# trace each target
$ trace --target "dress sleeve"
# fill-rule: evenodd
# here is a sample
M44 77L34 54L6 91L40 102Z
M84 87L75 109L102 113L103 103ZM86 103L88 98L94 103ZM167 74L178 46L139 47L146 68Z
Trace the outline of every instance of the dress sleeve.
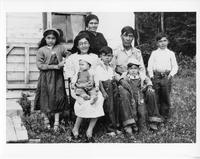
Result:
M65 57L69 57L71 54L70 50L69 52L67 46L66 44L62 44L62 56Z
M73 55L69 56L69 57L65 59L64 72L65 78L71 78L75 75L76 71L75 70L75 66L73 58Z
M103 34L100 35L102 35L101 42L102 40L102 45L105 46L109 45L108 44Z
M95 70L90 70L90 73L94 78L95 87L99 87L99 79L97 75L94 71Z
M44 70L55 69L59 69L58 65L49 65L45 63L45 54L39 49L36 55L36 63L39 70Z

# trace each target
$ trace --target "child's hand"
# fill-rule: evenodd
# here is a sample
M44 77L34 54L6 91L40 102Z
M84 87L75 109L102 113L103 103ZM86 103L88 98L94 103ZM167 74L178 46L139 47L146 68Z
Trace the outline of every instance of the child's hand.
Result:
M105 100L106 99L109 97L107 93L105 92L102 93L102 94Z
M71 85L71 89L75 90L73 89L75 89L75 84L73 82Z
M59 69L64 67L65 63L65 60L64 60L58 64Z
M95 89L97 93L99 91L99 87L97 87Z
M167 78L169 79L167 80L169 80L173 77L169 74Z

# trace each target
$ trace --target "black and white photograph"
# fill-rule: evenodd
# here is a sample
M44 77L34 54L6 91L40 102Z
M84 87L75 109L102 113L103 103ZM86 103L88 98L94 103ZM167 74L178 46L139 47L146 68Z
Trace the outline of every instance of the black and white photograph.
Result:
M198 102L197 98L198 90L198 68L197 64L198 50L199 9L197 1L191 0L191 9L166 10L162 9L145 9L128 6L135 3L129 1L125 4L121 3L122 8L126 6L128 10L99 10L97 5L93 8L80 9L80 1L71 3L74 10L69 7L57 9L65 3L53 2L48 4L50 9L31 9L27 2L21 10L9 8L5 1L2 1L1 15L3 23L1 23L2 53L4 66L2 70L4 89L2 97L5 102L2 115L4 119L3 145L4 155L13 150L15 146L20 145L26 147L37 145L45 149L45 145L52 146L49 152L54 151L62 144L62 149L71 145L75 149L71 155L66 149L62 156L69 155L72 159L76 153L80 157L79 150L88 146L87 154L98 158L89 149L95 146L107 147L109 153L116 151L124 151L122 146L128 146L126 152L130 150L137 154L136 158L140 158L141 149L160 158L169 156L167 149L172 145L171 151L176 154L184 153L182 157L173 155L173 157L188 158L198 158L199 136ZM124 158L130 158L131 152L124 154ZM32 147L28 154L31 158L31 153L35 153ZM132 150L137 148L141 148L137 153ZM8 158L16 158L11 153ZM54 3L59 5L53 10ZM112 5L113 1L108 4L107 8ZM172 147L180 147L177 151ZM151 152L147 151L151 146ZM21 151L16 153L23 155ZM184 1L186 6L189 3ZM86 6L90 3L86 1Z

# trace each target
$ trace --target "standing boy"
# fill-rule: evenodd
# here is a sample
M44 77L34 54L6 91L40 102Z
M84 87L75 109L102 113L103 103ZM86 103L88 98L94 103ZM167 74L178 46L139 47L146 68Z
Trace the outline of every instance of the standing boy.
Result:
M167 35L163 33L159 33L156 37L158 48L157 50L153 51L149 59L148 64L148 68L147 68L149 75L152 80L153 84L153 86L156 92L158 105L159 109L160 115L162 115L164 119L168 119L170 114L169 113L170 107L171 105L170 100L170 96L172 81L172 77L177 73L178 69L178 67L176 59L174 52L173 52L167 48L169 42L168 41Z

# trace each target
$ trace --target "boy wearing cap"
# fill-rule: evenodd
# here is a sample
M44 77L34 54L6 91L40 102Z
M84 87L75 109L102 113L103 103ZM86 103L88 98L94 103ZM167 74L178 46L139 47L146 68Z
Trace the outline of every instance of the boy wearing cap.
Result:
M72 82L72 89L76 90L75 91L76 96L80 96L81 97L85 100L91 100L91 104L93 104L96 102L97 98L97 93L99 89L99 83L96 79L94 75L94 74L93 70L89 69L91 68L91 61L89 57L90 56L83 56L79 61L79 68L80 68L78 73L73 77Z
M122 85L123 89L121 88L120 94L122 98L122 99L126 99L127 93L124 92L128 92L129 100L125 100L124 102L128 102L131 106L128 113L125 109L124 112L126 113L122 113L121 116L123 120L123 123L125 131L131 134L132 132L132 127L136 132L138 128L138 123L141 128L144 128L146 119L142 112L145 112L145 109L144 100L150 100L152 101L148 103L155 103L155 96L154 91L152 88L152 84L150 79L146 76L141 76L140 71L139 73L140 64L136 59L132 58L131 57L128 61L127 68L127 72L124 72L121 77L120 84ZM143 97L143 93L145 93L149 95L144 97ZM149 99L148 96L152 96ZM140 118L137 117L140 116ZM129 114L128 116L126 115Z
M160 115L165 119L168 119L170 114L169 115L170 104L171 106L170 99L170 94L171 90L172 78L177 72L178 71L178 67L176 59L174 52L170 51L167 47L168 46L168 42L167 35L163 33L159 33L156 37L158 48L157 50L153 51L149 59L148 64L148 68L147 68L149 75L152 80L154 88L156 92Z

